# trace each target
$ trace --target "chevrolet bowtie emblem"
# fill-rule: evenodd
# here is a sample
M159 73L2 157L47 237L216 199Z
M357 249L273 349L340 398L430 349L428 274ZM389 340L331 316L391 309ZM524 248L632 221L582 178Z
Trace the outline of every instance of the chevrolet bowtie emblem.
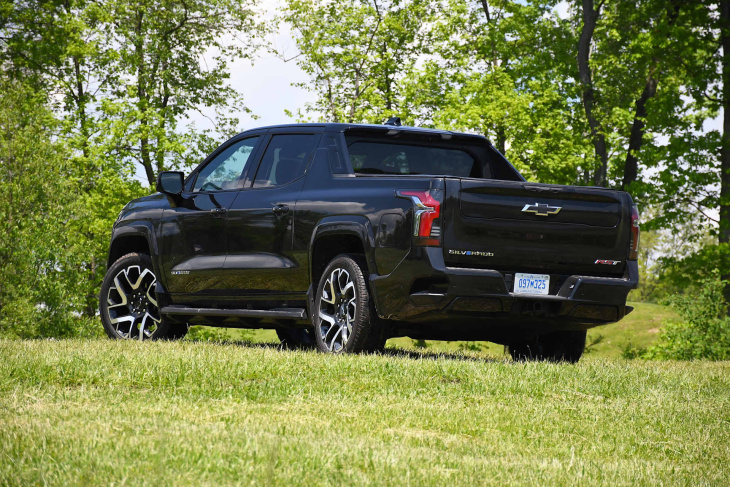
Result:
M562 207L552 206L545 204L536 203L534 204L526 204L521 211L528 213L533 213L539 216L546 216L556 214L560 211Z

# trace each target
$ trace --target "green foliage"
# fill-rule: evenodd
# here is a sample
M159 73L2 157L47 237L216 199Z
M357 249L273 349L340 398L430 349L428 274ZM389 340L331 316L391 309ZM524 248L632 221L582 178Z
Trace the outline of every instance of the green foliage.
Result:
M717 244L709 243L686 255L672 256L663 256L658 259L657 271L658 275L651 280L651 296L656 301L668 298L674 295L692 295L701 292L706 286L707 282L711 282L719 271L720 275L727 275L730 271L730 246L726 244Z
M403 84L404 77L414 70L420 54L428 51L428 36L425 29L429 20L433 16L432 3L427 0L349 0L338 2L327 0L288 0L282 12L282 18L292 26L296 36L297 45L302 54L297 60L298 65L310 76L311 82L296 85L316 92L319 98L298 114L300 118L311 113L326 121L356 123L381 123L390 116L397 115L406 100Z
M108 119L109 130L116 135L111 141L114 153L119 157L141 164L145 171L149 185L153 186L158 172L171 168L185 168L200 161L195 142L199 136L194 129L184 130L180 123L191 112L207 108L216 110L222 130L239 122L224 115L230 109L247 112L241 95L227 84L229 61L234 58L252 59L266 31L255 10L256 0L187 0L141 0L133 2L108 0L112 18L113 40L118 46L119 57L111 67L123 75L115 89L114 96L104 101L102 109Z
M441 9L433 27L432 42L422 68L407 80L412 101L406 108L410 117L423 125L484 134L530 180L563 184L581 183L585 156L590 147L582 132L580 119L575 116L572 99L575 95L573 85L565 82L572 59L568 56L570 31L551 9L551 2L533 2L526 4L508 1L466 4L454 1ZM544 48L550 46L549 54Z
M657 344L649 348L642 357L652 359L664 359L687 360L699 359L722 360L730 360L730 319L727 306L723 298L723 290L727 283L719 278L719 271L714 271L710 277L700 280L700 287L696 292L673 296L668 301L680 316L680 320L676 322L668 322Z
M16 86L19 79L29 88L3 95L3 120L21 120L28 111L22 130L7 125L2 144L14 153L3 160L4 186L11 196L3 204L4 211L15 216L6 221L9 228L0 241L0 254L4 254L0 304L4 331L21 336L63 336L81 333L81 322L91 322L97 311L99 287L104 274L110 233L115 218L125 203L151 191L133 178L140 164L151 187L161 169L190 167L215 147L220 139L237 131L237 120L223 114L229 109L246 110L239 95L228 84L228 62L233 58L252 58L260 45L265 23L254 9L255 1L215 0L211 1L142 0L131 2L113 0L60 2L53 0L0 1L0 83ZM183 124L190 112L206 107L219 111L217 130L199 131ZM44 119L31 119L38 105Z
M262 42L266 24L256 10L256 0L136 0L131 2L119 0L59 2L52 0L26 0L0 4L7 15L0 23L0 58L8 67L10 77L30 80L37 89L57 93L55 99L63 101L56 108L63 121L61 134L77 156L83 158L90 168L126 165L125 171L134 174L137 164L144 171L149 185L153 186L158 172L170 168L186 168L201 160L201 150L209 147L209 136L183 124L193 110L211 109L217 111L218 137L227 135L238 120L227 115L231 110L248 112L241 95L228 85L228 63L235 58L252 59Z
M18 83L0 80L0 159L0 286L0 334L24 337L93 335L88 320L80 318L78 312L83 307L83 295L78 284L83 280L78 271L78 263L74 236L68 234L65 227L75 218L74 207L79 201L70 178L73 169L69 166L65 148L53 138L58 125L46 107L46 100Z
M621 346L621 356L622 358L631 360L640 358L647 353L647 347L635 344L633 334L629 333L627 342Z

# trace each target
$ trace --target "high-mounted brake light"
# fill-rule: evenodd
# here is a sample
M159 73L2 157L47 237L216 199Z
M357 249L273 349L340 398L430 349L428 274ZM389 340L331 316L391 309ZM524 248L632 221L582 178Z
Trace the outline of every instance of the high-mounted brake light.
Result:
M403 198L410 199L414 206L414 221L413 236L417 238L417 244L425 246L440 246L441 242L441 234L440 217L441 203L443 199L443 190L418 191L404 190L395 192L397 196Z
M631 260L638 260L638 252L640 240L640 228L639 221L640 217L637 205L632 205L631 210L631 234L630 247L628 259Z

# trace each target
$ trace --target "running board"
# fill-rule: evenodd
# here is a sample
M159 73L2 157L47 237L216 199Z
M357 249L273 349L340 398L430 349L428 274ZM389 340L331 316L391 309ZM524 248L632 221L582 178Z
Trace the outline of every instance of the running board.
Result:
M299 308L281 308L266 310L240 309L197 308L177 306L169 306L161 309L160 312L165 315L183 315L231 317L256 318L288 319L303 320L307 319L307 315L306 310Z

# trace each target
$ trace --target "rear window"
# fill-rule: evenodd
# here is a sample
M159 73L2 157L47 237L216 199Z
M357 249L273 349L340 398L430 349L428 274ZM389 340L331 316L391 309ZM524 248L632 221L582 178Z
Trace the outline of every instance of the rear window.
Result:
M410 174L447 175L461 177L476 177L482 175L477 173L475 159L465 151L457 149L398 143L390 143L360 140L348 145L348 150L353 168L356 173L369 174Z
M395 133L377 134L363 130L349 130L345 135L349 157L353 172L360 175L426 175L523 181L524 179L507 160L486 141L456 135L445 138L440 135L424 133L408 134L397 131Z

